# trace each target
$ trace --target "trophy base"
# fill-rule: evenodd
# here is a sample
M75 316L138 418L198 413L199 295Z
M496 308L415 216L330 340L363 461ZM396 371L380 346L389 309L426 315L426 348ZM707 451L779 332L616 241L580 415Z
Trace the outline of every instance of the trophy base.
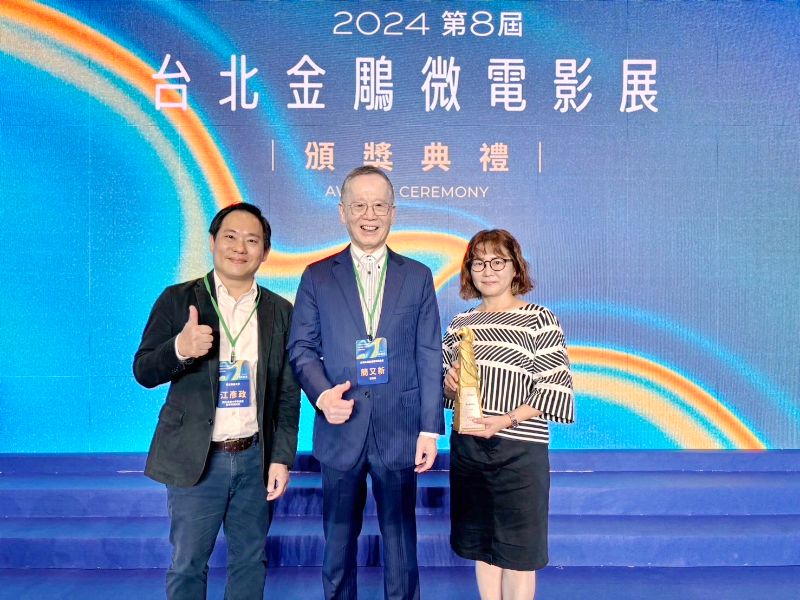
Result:
M485 431L486 425L472 422L472 418L482 418L483 416L476 387L470 387L459 390L458 398L455 403L453 426L453 430L459 433L474 431Z
M483 431L486 429L486 425L472 422L468 420L465 422L458 423L454 418L453 426L453 430L458 433Z

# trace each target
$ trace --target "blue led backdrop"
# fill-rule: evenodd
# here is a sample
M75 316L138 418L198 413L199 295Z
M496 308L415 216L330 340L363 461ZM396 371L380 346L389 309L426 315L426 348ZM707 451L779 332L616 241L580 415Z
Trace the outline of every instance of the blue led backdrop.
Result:
M292 300L303 266L344 246L347 236L336 211L340 181L352 167L368 162L385 168L395 183L399 209L390 245L427 263L434 273L444 323L468 304L458 298L457 270L466 241L480 228L506 227L521 240L538 285L528 298L549 307L562 319L575 375L578 423L552 429L555 448L800 448L800 371L795 353L800 333L800 104L800 12L796 3L551 2L341 3L78 1L26 2L6 0L0 4L0 179L4 288L0 304L0 452L85 452L146 451L166 389L143 390L131 378L131 360L152 303L166 285L203 274L211 266L206 229L219 207L241 199L261 206L274 226L273 251L258 280ZM304 401L300 447L310 451L311 407Z

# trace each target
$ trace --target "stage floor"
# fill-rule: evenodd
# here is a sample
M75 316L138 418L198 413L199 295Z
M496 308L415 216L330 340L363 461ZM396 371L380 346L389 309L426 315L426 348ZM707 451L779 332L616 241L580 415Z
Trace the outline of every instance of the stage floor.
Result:
M572 567L568 568L547 568L539 573L537 600L706 600L717 598L728 600L797 600L800 595L800 567L629 568L611 567ZM0 572L0 597L4 600L145 600L164 598L164 571L159 569L129 570L5 569ZM421 597L429 599L479 600L473 572L470 567L421 568ZM282 598L288 600L317 600L322 595L319 567L282 568L270 569L264 599ZM359 597L369 600L382 598L382 572L380 568L362 568L359 572ZM225 569L212 569L209 578L209 599L221 599L223 595Z
M800 452L552 452L550 566L539 573L538 600L800 600ZM51 599L112 600L164 598L165 570L170 554L164 487L142 476L143 455L0 455L0 600ZM287 495L279 502L267 545L271 567L264 598L288 600L317 599L322 595L320 568L322 554L321 497L319 469L308 456L300 456ZM438 458L435 470L420 476L417 508L422 598L478 600L473 569L449 548L449 517L448 454ZM367 600L382 598L382 573L374 504L370 499L360 547L360 598ZM223 598L225 543L221 537L210 564L209 598Z

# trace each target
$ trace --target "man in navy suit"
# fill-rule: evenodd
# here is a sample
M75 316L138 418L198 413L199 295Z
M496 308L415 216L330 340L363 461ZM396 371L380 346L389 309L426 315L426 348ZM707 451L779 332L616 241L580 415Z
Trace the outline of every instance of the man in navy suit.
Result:
M437 453L436 440L443 431L441 371L441 327L431 271L423 264L393 252L385 245L396 211L392 184L384 172L372 166L358 167L346 177L341 189L340 218L349 233L351 244L342 251L305 268L296 297L288 347L290 361L298 381L316 410L313 439L314 454L322 468L324 533L326 541L322 576L325 599L355 599L357 541L362 525L369 473L383 542L385 598L398 599L419 599L419 577L416 553L416 475L431 468Z

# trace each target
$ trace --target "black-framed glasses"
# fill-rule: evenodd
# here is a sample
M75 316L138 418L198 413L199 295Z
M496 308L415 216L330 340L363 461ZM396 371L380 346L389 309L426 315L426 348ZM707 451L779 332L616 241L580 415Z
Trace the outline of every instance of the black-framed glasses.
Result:
M493 271L501 271L506 267L506 263L513 262L513 259L495 258L488 261L477 259L473 259L470 263L470 269L475 272L480 272L484 270L487 264L490 266Z
M378 202L379 203L369 204L362 202L352 202L346 205L352 216L361 216L365 214L368 208L372 208L373 212L376 216L387 216L393 207L394 209L394 204Z

